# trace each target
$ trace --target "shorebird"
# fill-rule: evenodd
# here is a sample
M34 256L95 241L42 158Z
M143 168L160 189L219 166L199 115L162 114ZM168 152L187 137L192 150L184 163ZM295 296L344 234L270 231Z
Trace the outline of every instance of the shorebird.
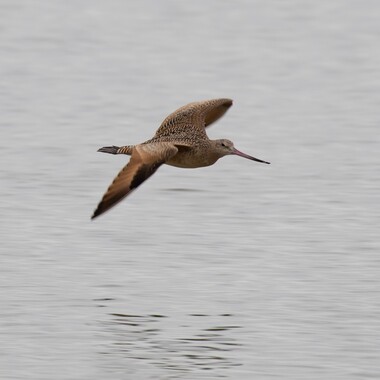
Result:
M129 163L120 171L109 187L93 214L91 220L107 211L128 195L152 175L163 164L184 168L195 168L209 166L213 164L222 157L228 155L235 155L259 162L269 164L269 162L261 160L246 154L236 149L231 141L226 139L210 140L204 129L223 116L232 104L232 99L215 99L196 102L185 105L166 117L152 139L136 145L100 147L99 152L114 154L124 154L132 156Z

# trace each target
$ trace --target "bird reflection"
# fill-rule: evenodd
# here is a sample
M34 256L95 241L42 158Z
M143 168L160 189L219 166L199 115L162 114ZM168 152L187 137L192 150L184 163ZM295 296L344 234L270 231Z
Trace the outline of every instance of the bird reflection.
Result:
M156 314L152 315L140 315L113 313L110 321L107 322L108 329L113 332L113 343L109 348L111 352L102 352L109 354L121 354L129 359L136 360L142 360L162 369L171 370L179 372L190 372L198 370L222 370L241 365L236 359L239 355L235 352L241 345L238 341L235 332L241 327L236 325L227 323L232 314L211 315L201 314L194 314L184 315L181 319L184 324L179 324L178 318L171 318L167 316ZM214 324L215 320L219 322L227 322L222 324ZM222 372L219 377L224 377Z

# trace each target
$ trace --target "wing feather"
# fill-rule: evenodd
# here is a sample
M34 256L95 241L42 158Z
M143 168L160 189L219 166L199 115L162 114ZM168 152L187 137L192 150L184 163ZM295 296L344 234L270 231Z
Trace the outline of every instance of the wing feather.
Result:
M232 104L232 100L224 98L222 99L216 99L190 103L178 109L165 118L158 130L156 131L155 138L178 133L179 129L195 127L199 134L206 135L204 128L207 127L222 117Z
M147 179L156 172L158 168L178 152L178 148L170 143L152 143L150 144L138 145L133 148L131 158L127 165L120 171L111 184L94 212L92 219L102 214L117 204L139 186Z

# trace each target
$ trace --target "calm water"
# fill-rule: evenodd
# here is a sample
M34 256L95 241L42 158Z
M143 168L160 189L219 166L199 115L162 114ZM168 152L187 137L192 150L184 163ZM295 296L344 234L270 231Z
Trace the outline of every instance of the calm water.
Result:
M0 378L37 380L118 379L378 379L380 371L380 170L380 22L380 3L351 1L193 1L34 1L4 0L0 2L1 203L0 208L1 257ZM137 143L150 137L166 115L187 102L215 97L233 97L235 106L209 132L210 138L231 138L240 150L272 162L270 166L228 156L209 169L187 170L165 167L122 204L92 223L89 218L104 191L127 158L96 153L104 145Z

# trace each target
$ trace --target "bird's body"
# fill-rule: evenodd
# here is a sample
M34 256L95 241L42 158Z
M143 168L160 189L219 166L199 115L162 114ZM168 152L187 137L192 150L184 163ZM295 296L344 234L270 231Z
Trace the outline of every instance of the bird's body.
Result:
M94 218L108 210L121 200L148 178L163 164L184 168L195 168L209 166L225 155L234 154L256 161L268 163L245 154L235 149L232 142L226 139L210 140L206 133L205 128L221 117L233 103L231 99L215 99L191 103L180 108L171 114L164 120L152 139L137 145L103 147L98 151L113 154L124 154L132 156L129 163L121 170L110 186L99 204L92 217Z
M191 143L185 140L170 141L166 138L161 139L159 138L150 140L138 145L142 145L144 150L148 151L153 154L157 154L169 144L172 144L177 147L178 151L175 155L169 158L165 163L167 165L183 168L195 168L209 166L215 163L220 157L218 154L210 154L213 152L212 147L212 141L194 141ZM135 146L126 146L122 147L109 147L101 148L103 152L115 154L122 154L131 155Z

